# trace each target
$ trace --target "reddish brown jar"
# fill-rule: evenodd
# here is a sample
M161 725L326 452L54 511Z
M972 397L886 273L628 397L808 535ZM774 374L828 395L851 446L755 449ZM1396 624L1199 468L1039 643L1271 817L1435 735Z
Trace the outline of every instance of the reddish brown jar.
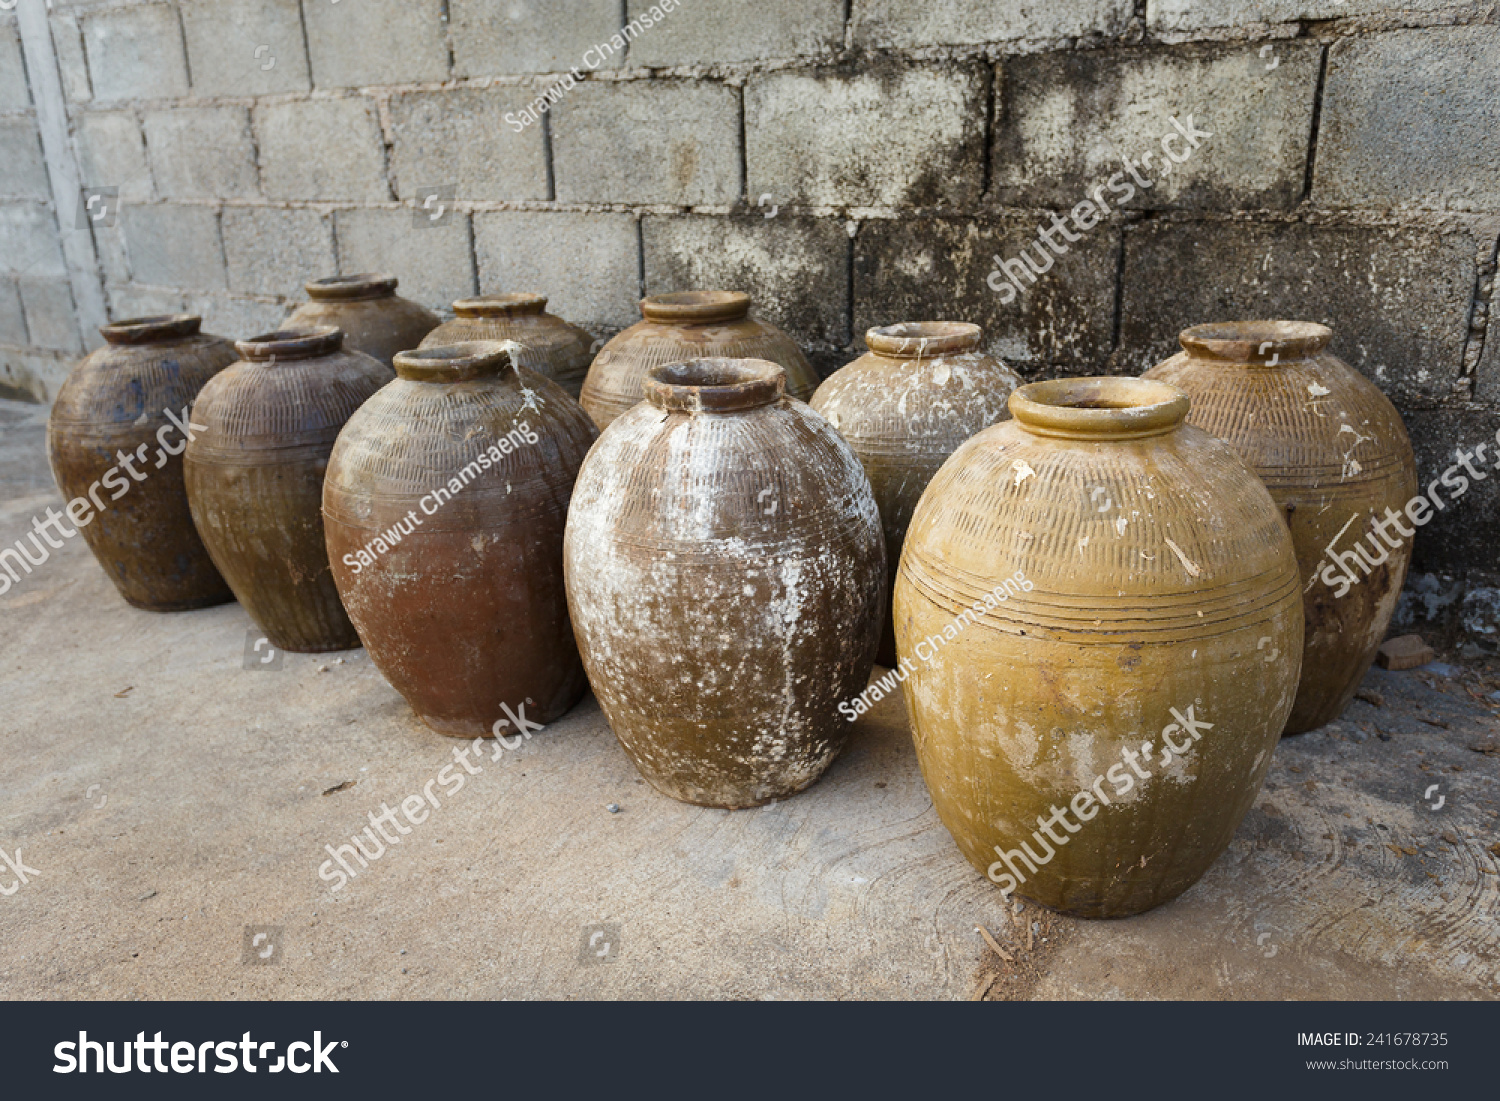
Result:
M1289 525L1302 577L1306 628L1300 686L1284 733L1296 735L1338 719L1359 686L1388 630L1411 558L1414 530L1402 515L1418 492L1415 460L1404 424L1394 406L1373 383L1326 350L1333 331L1313 322L1251 321L1201 325L1185 330L1179 338L1184 350L1143 375L1176 385L1192 399L1188 421L1230 444L1265 483Z
M329 566L321 513L322 486L329 456L344 422L387 381L386 367L363 353L343 350L340 329L271 332L236 344L242 359L213 378L202 390L192 412L200 429L186 451L185 478L193 519L207 549L240 603L278 649L307 652L355 648L360 642L342 606Z
M582 390L581 403L601 429L642 400L648 372L654 367L699 358L735 358L767 360L785 369L785 393L804 402L813 395L819 379L796 342L778 328L749 316L751 298L740 291L693 291L647 297L640 302L644 320L620 332L601 349L590 368Z
M171 315L123 320L100 328L107 344L82 359L59 389L49 417L48 452L54 478L69 504L67 515L128 604L153 611L174 611L221 603L234 599L194 528L184 487L182 454L191 433L190 408L203 386L238 357L227 339L200 333L201 318L189 315Z
M574 399L578 398L592 358L593 339L587 331L545 311L547 297L538 294L514 293L479 296L453 302L454 319L440 325L422 340L420 347L425 348L479 340L515 341L520 347L514 352L517 365L556 382Z
M587 686L569 619L563 577L563 533L573 482L597 431L580 406L555 383L513 363L510 346L494 342L470 342L397 354L397 378L353 414L341 433L330 461L323 497L328 556L345 606L375 664L430 728L453 736L530 733L519 721L545 724L565 714Z
M956 322L909 322L867 330L868 352L834 373L820 385L809 404L831 422L851 445L871 481L884 524L890 593L907 527L925 488L950 454L975 433L1008 416L1007 400L1023 379L1002 362L981 352L982 330L975 324ZM893 619L886 615L878 663L893 668L897 660Z
M661 792L689 803L726 808L749 807L792 795L816 781L845 745L851 728L838 706L865 689L878 643L885 590L884 548L878 512L866 476L847 443L805 403L783 397L784 371L766 361L709 359L653 368L645 401L611 424L585 459L575 490L564 542L569 604L590 683L612 729L645 778Z
M439 316L416 303L396 295L398 279L392 276L366 273L317 279L304 284L310 300L294 309L282 324L282 330L303 330L331 327L344 331L346 350L362 352L376 359L389 369L397 352L416 348L424 337L440 323Z

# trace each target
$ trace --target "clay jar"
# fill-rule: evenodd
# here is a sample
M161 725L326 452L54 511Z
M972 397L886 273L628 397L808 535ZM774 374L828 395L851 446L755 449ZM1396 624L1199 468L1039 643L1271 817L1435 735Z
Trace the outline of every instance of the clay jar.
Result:
M1415 460L1405 427L1394 406L1375 385L1326 350L1332 330L1312 322L1254 321L1195 326L1179 336L1184 350L1145 374L1180 387L1193 401L1188 421L1231 444L1265 483L1289 524L1302 576L1306 630L1301 685L1285 733L1302 733L1335 720L1349 703L1385 638L1410 562L1415 527L1400 515L1418 491Z
M303 284L311 300L295 308L282 324L282 330L307 330L328 327L341 329L345 335L345 350L362 352L376 359L389 369L397 352L416 348L425 336L441 322L437 315L416 303L396 295L397 277L367 273L318 279Z
M978 325L954 322L912 322L867 330L865 340L870 351L829 376L813 395L810 404L833 424L850 444L869 477L882 518L891 588L911 515L931 478L956 447L979 431L1007 416L1007 398L1023 381L1011 368L979 351L982 333ZM877 663L890 667L897 664L893 620L886 616Z
M55 480L69 504L67 514L125 600L135 607L156 611L176 611L221 603L234 599L194 528L183 483L182 454L189 437L190 408L201 387L238 357L227 339L200 333L201 318L189 315L169 315L120 321L100 328L107 344L83 358L58 390L48 421L48 456Z
M984 430L959 448L930 483L910 526L895 588L895 621L901 675L919 761L938 814L969 861L1000 886L1057 909L1088 917L1119 917L1157 907L1192 886L1224 849L1258 793L1295 694L1302 649L1302 608L1292 540L1267 490L1228 445L1183 422L1189 401L1173 386L1137 379L1062 379L1023 386L1009 398L1013 419Z
M360 642L342 606L329 567L321 513L323 478L336 437L351 414L386 382L387 368L367 355L342 349L342 331L322 329L309 331L278 331L235 343L242 359L215 376L202 390L192 412L199 429L185 452L185 480L193 519L207 549L236 597L276 648L312 652L356 648Z
M591 361L593 341L588 332L544 311L548 298L539 294L515 293L488 295L454 301L454 319L440 325L422 340L420 347L425 348L479 340L514 341L521 346L514 351L516 365L557 382L574 400L578 398Z
M329 560L345 607L374 663L431 729L453 736L530 733L518 721L546 724L575 705L587 685L566 609L562 547L568 503L579 466L597 434L590 418L558 385L513 363L509 344L470 342L397 354L397 380L383 388L348 420L335 446L324 485L323 506Z
M643 400L645 380L653 367L700 358L738 358L766 360L782 366L786 374L785 392L805 402L817 388L818 377L797 344L780 329L749 317L751 300L745 293L725 291L695 291L651 296L640 301L644 320L622 331L604 345L590 367L580 395L583 406L601 429Z
M884 561L878 509L858 459L823 417L784 395L784 373L778 365L756 360L703 359L651 369L646 400L604 430L580 470L567 525L565 555L569 607L583 660L599 704L626 752L653 787L681 801L723 808L749 807L794 794L814 782L843 748L850 730L837 705L864 689L874 660L884 602Z

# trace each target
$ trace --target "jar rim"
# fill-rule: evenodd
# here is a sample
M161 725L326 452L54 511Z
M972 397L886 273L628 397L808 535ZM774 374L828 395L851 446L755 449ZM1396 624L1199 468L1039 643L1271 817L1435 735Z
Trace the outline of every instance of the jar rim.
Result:
M528 292L512 292L473 296L456 300L452 304L455 315L462 317L496 317L539 314L544 312L548 299L545 295Z
M1212 359L1258 366L1275 366L1290 360L1302 359L1320 352L1327 346L1333 334L1329 327L1315 322L1287 320L1246 320L1200 324L1184 330L1179 334L1179 344L1190 353Z
M722 357L705 357L652 367L644 384L646 399L657 408L669 411L720 413L746 410L779 402L785 391L785 370L779 365L766 360Z
M183 339L199 334L201 330L201 315L184 314L153 315L122 319L99 327L99 332L110 345L137 345Z
M347 275L332 276L308 281L303 285L310 298L323 301L334 300L343 301L390 297L394 296L399 281L397 277L379 273L359 273Z
M980 325L966 322L940 321L902 322L866 330L865 341L870 351L879 355L896 358L929 358L955 353L974 351L980 346L983 334Z
M449 383L496 377L515 367L513 350L520 346L514 341L479 340L432 346L398 353L394 356L394 367L398 377L407 381Z
M747 316L751 303L750 296L743 291L701 290L652 295L640 300L640 309L647 320L660 323L687 324L704 324L737 320Z
M1109 376L1045 380L1024 385L1011 393L1007 404L1018 425L1034 435L1073 439L1114 440L1142 438L1169 433L1182 425L1191 406L1187 395L1172 384L1150 379Z
M312 358L332 354L342 349L345 333L341 328L325 327L277 330L238 341L234 344L242 358L248 361L268 364Z

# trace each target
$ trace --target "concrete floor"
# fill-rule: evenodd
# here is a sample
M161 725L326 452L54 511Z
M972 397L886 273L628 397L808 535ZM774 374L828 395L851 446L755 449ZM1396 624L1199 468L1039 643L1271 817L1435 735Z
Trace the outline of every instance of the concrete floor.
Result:
M123 604L80 539L72 541L0 600L0 848L39 873L0 905L0 998L1347 998L1494 998L1500 995L1500 710L1500 664L1370 674L1365 695L1337 725L1280 744L1265 790L1230 848L1203 881L1174 903L1136 919L1090 924L1028 906L1007 914L997 891L966 864L936 818L919 775L899 698L887 700L860 724L853 745L813 789L785 803L740 813L688 808L655 793L637 777L590 699L515 752L488 762L423 823L335 894L317 873L326 851L368 824L366 814L415 794L451 760L455 743L423 729L363 654L285 656L279 668L245 668L247 617L237 605L162 617ZM44 461L44 409L0 401L0 546L15 540L57 495ZM984 924L1013 959L1003 963L974 930Z

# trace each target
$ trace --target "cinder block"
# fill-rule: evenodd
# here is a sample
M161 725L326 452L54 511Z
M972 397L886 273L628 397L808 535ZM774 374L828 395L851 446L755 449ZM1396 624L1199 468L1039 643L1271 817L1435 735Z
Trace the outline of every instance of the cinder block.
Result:
M1257 0L1253 4L1242 0L1147 0L1147 27L1154 33L1168 34L1255 24L1275 24L1302 21L1321 21L1384 13L1408 14L1463 7L1461 0Z
M455 76L471 77L501 74L567 72L571 70L612 69L620 66L630 46L620 34L620 0L571 0L566 5L547 0L515 0L502 4L489 0L448 0Z
M1321 49L1314 43L1276 43L1273 56L1263 60L1254 47L1078 51L1017 57L1004 63L996 109L991 195L1003 204L1070 209L1113 179L1118 189L1134 188L1130 208L1288 209L1300 200L1303 191Z
M127 254L134 282L192 290L223 290L226 285L225 267L219 235L218 212L209 207L165 204L126 205L121 209L121 222Z
M95 226L92 231L96 250L106 282L111 283L124 284L130 281L129 263L126 257L122 229L117 218L114 226Z
M203 96L245 96L308 90L311 84L298 0L181 0L181 9L194 93Z
M151 167L159 194L165 198L229 198L252 197L258 194L258 176L247 108L238 107L176 107L169 110L147 111L143 120Z
M47 278L37 279L24 277L18 280L31 345L76 354L83 352L83 345L71 290L66 278Z
M87 12L81 20L94 98L102 101L148 98L163 98L187 95L189 88L185 52L176 10L170 4L135 4L125 7Z
M823 54L841 47L844 36L844 0L765 0L751 5L740 0L627 0L628 26L632 27L628 56L630 66L663 67L745 62Z
M49 206L39 201L0 201L0 272L25 273L34 277L66 275L60 245L58 227Z
M428 227L417 227L410 210L361 210L338 211L335 216L340 273L384 272L399 278L398 293L433 309L447 309L455 299L476 294L476 287L468 217L450 213L438 224Z
M29 116L0 117L0 167L0 195L10 198L46 200L51 198L50 185L44 161L36 119Z
M1428 404L1449 397L1460 373L1475 278L1475 241L1464 231L1441 233L1421 229L1192 221L1143 223L1127 231L1118 367L1134 375L1178 351L1177 333L1198 323L1257 318L1308 320L1327 324L1335 332L1329 349L1373 379L1398 405Z
M533 125L518 133L505 123L505 114L518 111L533 98L529 89L504 87L404 94L391 98L390 113L394 138L393 163L399 198L412 199L418 188L447 185L455 188L458 199L549 199L545 140L542 126Z
M935 0L925 3L912 3L907 0L854 0L851 16L856 44L881 48L1038 41L1120 35L1126 30L1133 11L1133 0L1053 0L1045 4L1018 3L1013 0Z
M186 302L183 295L165 288L143 286L136 284L106 286L106 293L110 321L117 322L133 318L186 312Z
M46 404L51 401L73 365L75 358L66 353L44 350L33 347L23 348L0 347L0 397Z
M50 16L49 23L65 99L71 104L82 104L90 102L93 97L87 62L84 50L82 30L77 16L70 12L53 12Z
M21 110L29 108L32 103L28 86L17 24L13 16L0 23L0 111Z
M1317 203L1335 206L1415 206L1467 210L1500 210L1500 26L1433 27L1432 28L1338 40L1330 49L1318 141L1313 196Z
M565 94L552 110L552 143L557 197L560 201L666 203L684 205L727 205L739 198L740 163L738 95L721 84L674 81L584 82Z
M210 295L188 295L184 307L186 311L203 317L201 330L233 340L245 339L278 329L287 312L287 306L279 303L271 303L233 297Z
M778 215L770 218L759 215L728 217L646 217L642 223L647 295L702 289L733 289L750 293L756 315L782 328L804 345L846 346L850 343L848 265L852 243L842 221Z
M446 80L449 75L442 0L355 0L337 5L320 0L303 4L314 85L320 88L345 87Z
M1500 483L1493 466L1500 423L1500 410L1470 404L1454 409L1400 408L1416 455L1419 486L1424 490L1457 462L1455 451L1461 448L1471 455L1471 463L1488 477L1476 483L1472 478L1463 497L1451 498L1451 488L1438 487L1438 495L1447 503L1419 533L1413 543L1414 570L1463 572L1477 566L1494 569L1496 547L1500 545ZM1472 458L1476 445L1485 445L1485 461Z
M12 277L0 277L0 344L24 346L30 343L26 327L23 307L17 282Z
M331 274L338 268L330 217L313 210L260 207L227 207L221 217L229 289L234 292L302 298L304 282Z
M124 111L86 111L77 116L74 127L82 187L116 187L122 199L144 201L152 198L152 184L141 127L133 113Z
M253 111L254 126L259 139L262 190L267 197L280 199L385 201L392 197L386 179L383 140L374 104L361 96L328 100L312 100L258 105Z
M888 61L872 63L851 76L784 71L751 78L744 91L745 135L749 195L772 194L776 203L869 207L925 206L972 203L979 195L982 178L986 73L972 64L905 67Z
M527 212L502 212L474 215L474 233L480 285L486 293L532 291L549 296L549 310L596 333L618 329L640 320L639 249L635 218L626 214Z
M978 323L984 330L987 349L1017 368L1034 369L1047 365L1101 371L1112 348L1119 228L1102 222L1059 257L1019 294L1004 295L990 287L990 273L999 267L995 257L1010 261L1036 244L1038 218L1013 216L997 218L906 218L868 222L860 228L854 252L854 339L859 342L868 328L905 321L951 320Z

